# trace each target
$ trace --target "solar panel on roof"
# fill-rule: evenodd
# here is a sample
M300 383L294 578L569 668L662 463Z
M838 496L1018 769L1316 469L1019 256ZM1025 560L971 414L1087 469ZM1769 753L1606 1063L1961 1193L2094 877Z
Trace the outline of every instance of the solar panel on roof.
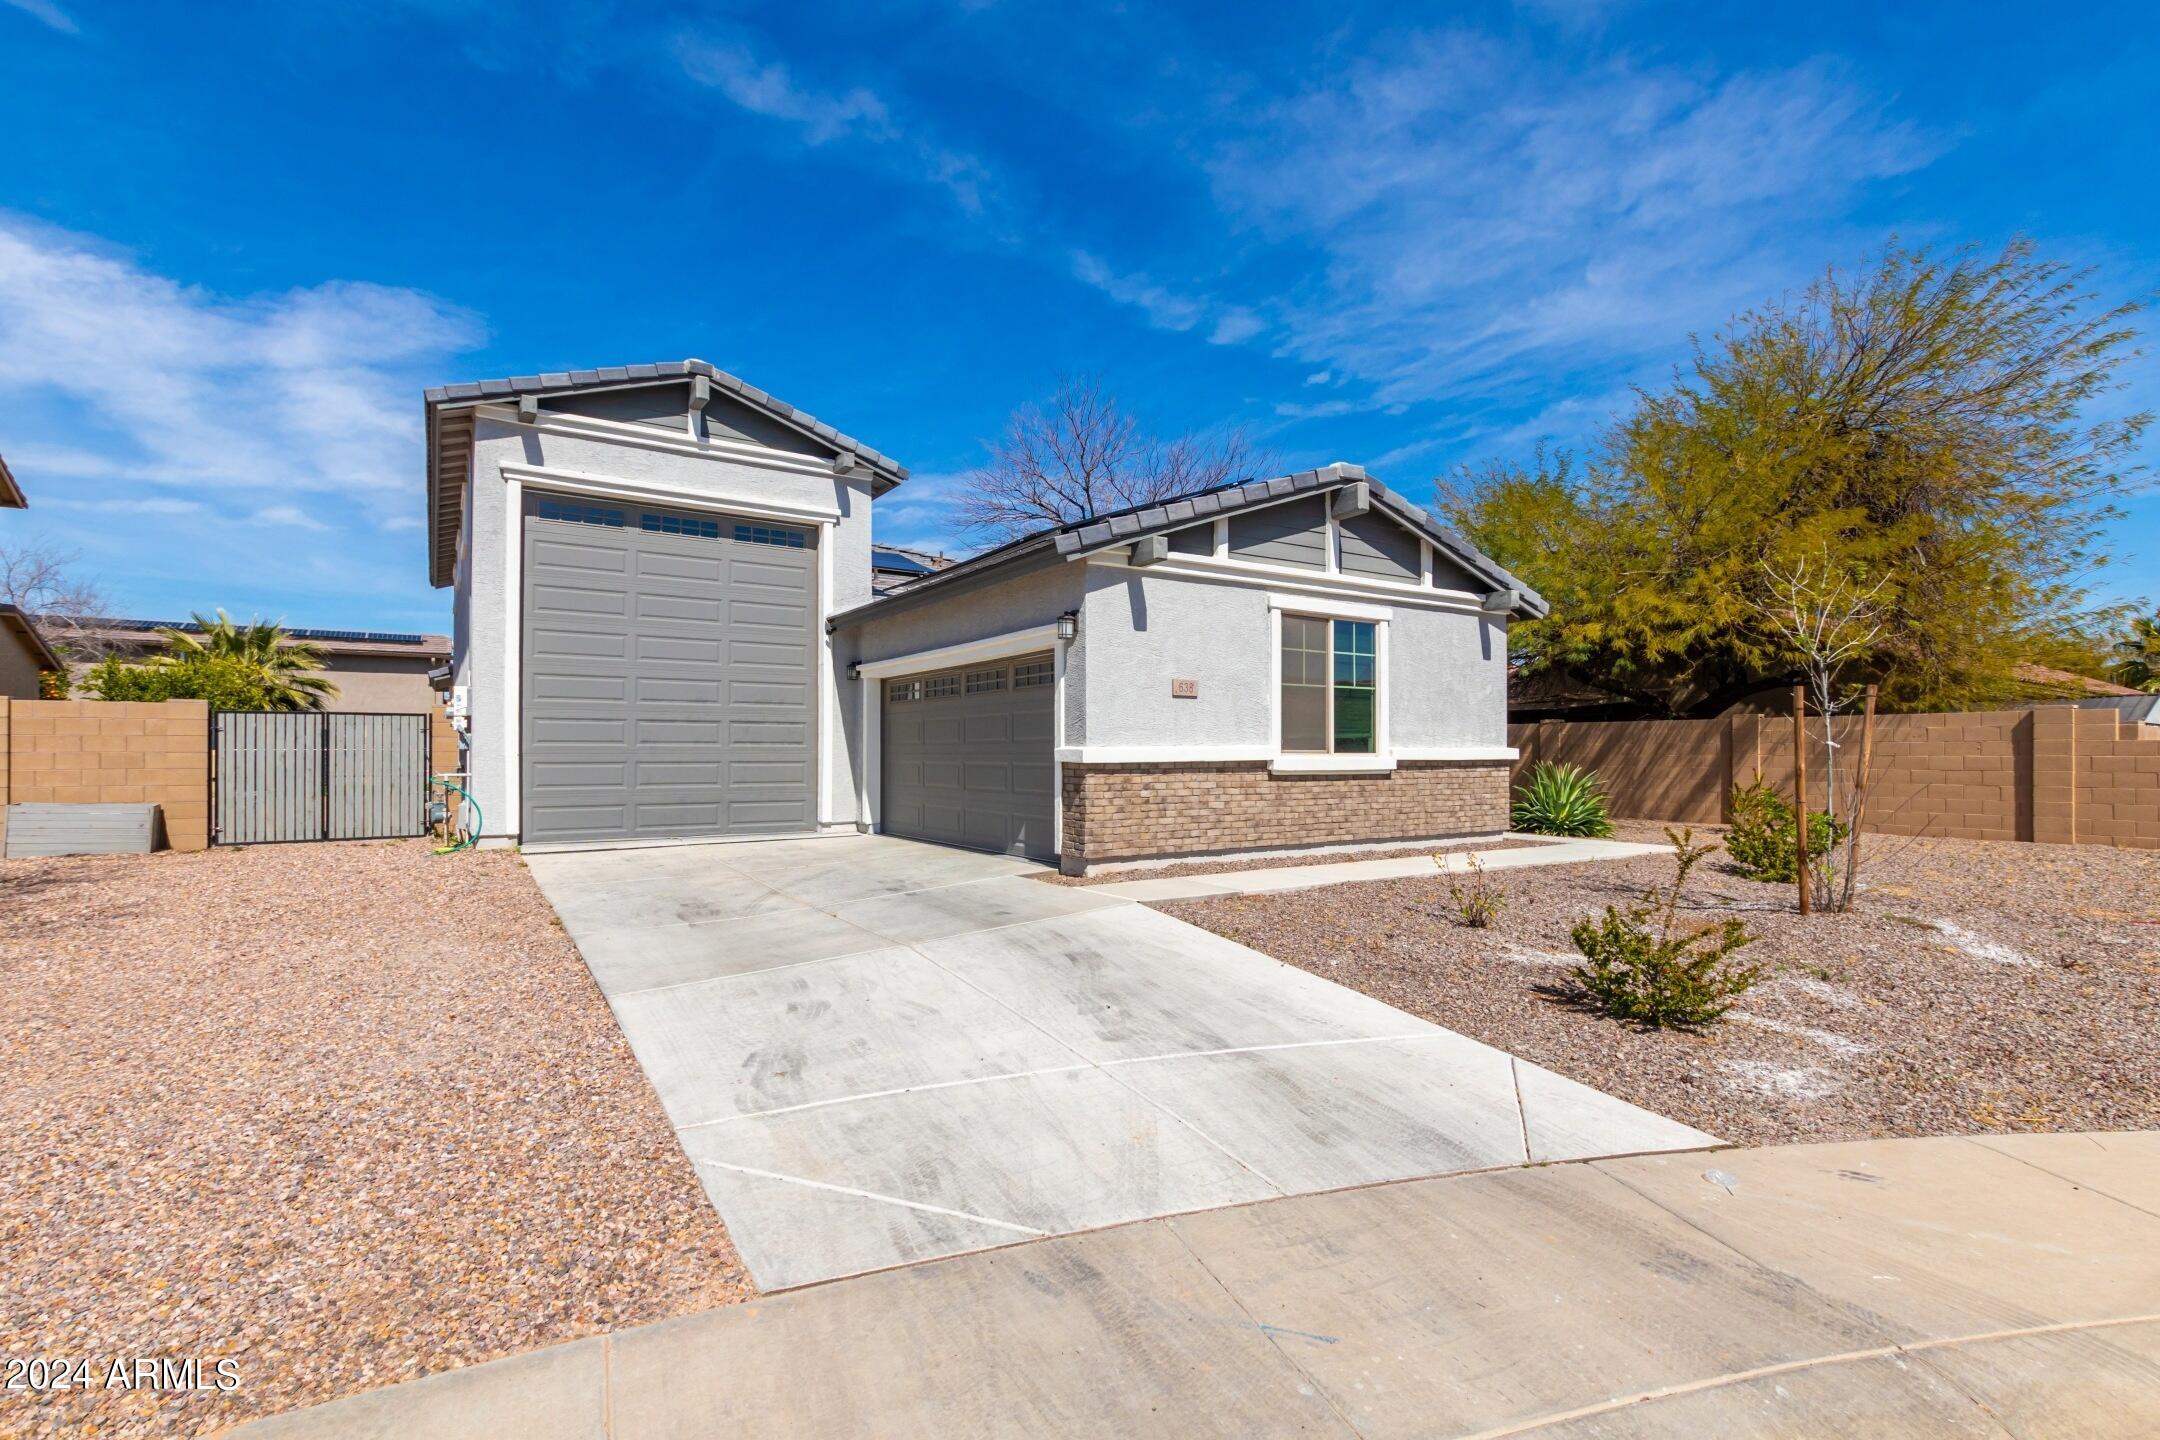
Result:
M418 646L426 643L427 636L412 633L294 627L285 627L289 636L301 639ZM200 631L201 627L192 620L176 621L138 619L111 619L96 622L108 628L133 631L152 632L170 629L191 633Z
M929 566L908 556L890 550L872 549L872 568L898 574L923 575L933 573Z

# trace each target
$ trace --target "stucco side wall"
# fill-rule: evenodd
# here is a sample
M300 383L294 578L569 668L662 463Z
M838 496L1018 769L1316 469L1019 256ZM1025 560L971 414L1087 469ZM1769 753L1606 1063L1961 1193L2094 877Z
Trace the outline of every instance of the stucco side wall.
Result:
M1266 590L1211 583L1093 564L1084 566L1087 589L1080 634L1088 649L1084 742L1089 747L1267 746L1272 726L1272 632ZM1197 698L1172 698L1172 679L1196 680Z
M483 417L475 431L473 476L465 510L467 533L458 579L454 665L459 683L469 686L471 717L468 766L490 837L514 836L517 808L507 760L516 741L511 719L517 672L508 597L513 549L521 540L521 524L510 508L503 465L536 467L629 485L679 498L685 507L725 509L729 503L839 511L839 517L826 535L831 592L828 615L870 599L870 480L772 470L706 455L677 454L583 434L553 433ZM846 822L855 819L850 748L854 687L845 677L845 660L837 654L821 702L836 707L820 762L826 785L828 818ZM521 477L525 489L546 490L546 480Z
M1274 631L1267 588L1089 564L1080 636L1087 653L1084 735L1090 748L1268 747L1274 727ZM1384 605L1390 612L1385 682L1391 747L1397 751L1506 745L1506 633L1494 618L1460 610L1423 608L1352 596L1358 605ZM1174 697L1172 680L1197 681L1197 697ZM1313 613L1326 613L1328 601L1314 597Z
M1052 559L1045 566L999 582L965 590L920 606L842 630L836 638L844 662L869 663L975 641L1014 631L1054 624L1061 615L1082 606L1083 567ZM1078 640L1067 650L1066 743L1076 743L1084 719L1079 702L1088 636L1084 623Z
M0 622L0 698L35 700L41 695L41 659L11 624Z

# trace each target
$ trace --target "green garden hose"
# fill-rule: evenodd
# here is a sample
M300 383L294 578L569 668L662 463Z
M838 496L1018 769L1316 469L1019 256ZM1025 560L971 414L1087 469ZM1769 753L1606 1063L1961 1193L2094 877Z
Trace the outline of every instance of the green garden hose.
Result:
M437 777L434 783L460 795L474 809L474 823L469 832L469 838L452 845L437 848L434 853L439 856L457 853L473 847L480 836L484 817L478 802L464 788L445 778Z

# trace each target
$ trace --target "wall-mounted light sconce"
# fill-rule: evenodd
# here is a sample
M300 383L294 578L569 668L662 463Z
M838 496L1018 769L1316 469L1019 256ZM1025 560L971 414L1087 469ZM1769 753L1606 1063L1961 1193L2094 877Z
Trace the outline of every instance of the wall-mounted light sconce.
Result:
M850 663L847 668L847 677L851 682L862 680L860 663Z
M1076 638L1078 626L1078 611L1068 611L1059 616L1057 623L1057 636L1062 641L1070 641Z

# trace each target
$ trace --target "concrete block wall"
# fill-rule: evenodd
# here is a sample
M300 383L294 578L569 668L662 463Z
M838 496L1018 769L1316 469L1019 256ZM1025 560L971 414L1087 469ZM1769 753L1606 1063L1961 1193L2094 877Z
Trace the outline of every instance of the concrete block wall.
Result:
M2013 711L1877 716L1866 828L1884 833L2005 841L2105 844L2160 850L2160 737L2124 725L2116 711L2053 706ZM1540 760L1579 764L1598 772L1617 817L1706 823L1723 820L1730 788L1757 777L1789 797L1795 777L1793 722L1780 716L1736 715L1710 721L1554 722L1510 727L1510 740L1521 752L1517 774ZM1855 716L1835 720L1842 811L1861 754L1862 722ZM1826 804L1821 719L1808 721L1811 805Z
M1405 762L1392 772L1374 775L1277 775L1262 762L1070 764L1063 766L1063 857L1068 873L1114 861L1496 833L1507 828L1508 768L1504 762Z
M157 703L0 700L0 732L6 739L0 754L0 805L16 803L156 803L161 807L168 844L175 850L202 850L209 844L209 708L204 701L180 700Z

